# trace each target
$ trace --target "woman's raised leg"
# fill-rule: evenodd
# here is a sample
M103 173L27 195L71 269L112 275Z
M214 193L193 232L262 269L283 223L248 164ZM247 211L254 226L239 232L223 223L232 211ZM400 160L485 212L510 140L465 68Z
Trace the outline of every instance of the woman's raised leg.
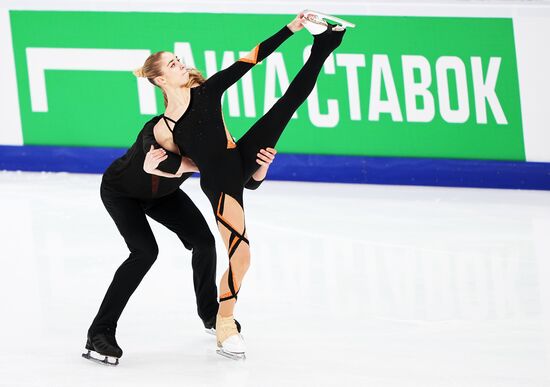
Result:
M321 69L328 56L340 45L345 31L334 31L329 28L323 33L314 36L314 41L309 58L290 84L283 96L275 103L267 113L263 116L236 142L243 161L244 177L246 182L259 166L256 162L256 155L260 149L275 146L280 136L294 113L310 94L314 87Z

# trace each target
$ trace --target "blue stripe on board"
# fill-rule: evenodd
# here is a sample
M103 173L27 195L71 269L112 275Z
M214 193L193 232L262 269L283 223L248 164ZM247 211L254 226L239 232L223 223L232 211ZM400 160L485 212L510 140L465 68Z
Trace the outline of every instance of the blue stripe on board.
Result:
M550 190L550 163L520 162L477 160L375 157L291 154L279 154L269 173L269 179L276 180L352 183L444 186L461 187L504 188L536 189ZM127 149L115 148L37 146L0 146L0 170L44 171L86 173L102 173L114 159L124 154Z

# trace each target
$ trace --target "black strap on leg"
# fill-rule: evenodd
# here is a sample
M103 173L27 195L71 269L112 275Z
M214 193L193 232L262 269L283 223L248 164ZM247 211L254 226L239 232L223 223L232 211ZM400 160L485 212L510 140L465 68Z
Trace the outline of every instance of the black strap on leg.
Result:
M216 216L216 220L223 225L229 230L231 231L231 237L237 237L239 240L238 244L241 241L243 241L249 245L249 242L247 238L242 234L238 232L222 218Z
M234 291L230 289L232 293L231 295L226 297L220 298L219 302L222 302L227 301L231 299L235 298L236 301L238 299L237 295L239 291L234 292Z
M218 213L220 216L224 214L223 213L225 205L225 195L222 191L218 207Z

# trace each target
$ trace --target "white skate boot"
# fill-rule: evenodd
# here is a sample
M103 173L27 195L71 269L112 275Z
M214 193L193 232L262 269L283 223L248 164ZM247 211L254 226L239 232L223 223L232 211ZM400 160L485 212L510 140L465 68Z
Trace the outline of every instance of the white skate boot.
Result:
M302 23L305 28L313 35L317 35L323 33L328 28L329 24L327 21L335 22L338 25L331 27L335 31L341 31L349 27L352 28L356 25L352 23L340 18L326 14L317 11L309 10L304 10L303 13L306 20Z
M235 360L245 360L246 358L245 354L246 348L243 337L239 332L235 323L233 316L223 317L218 314L216 321L216 333L218 350L215 352L225 357Z
M203 323L205 328L206 333L211 335L216 336L216 324L217 316L214 316L213 318L208 321L204 321ZM241 326L239 322L235 319L235 323L237 327L238 332L240 333L241 331Z

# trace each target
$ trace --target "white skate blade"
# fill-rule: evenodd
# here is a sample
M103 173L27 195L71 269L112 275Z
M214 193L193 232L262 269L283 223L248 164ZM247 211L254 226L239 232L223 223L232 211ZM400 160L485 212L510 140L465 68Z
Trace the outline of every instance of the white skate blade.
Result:
M312 10L303 10L304 16L305 16L309 14L313 14L322 19L335 22L340 25L344 28L353 28L356 26L355 24L345 20L337 17Z
M244 352L242 353L238 353L226 351L222 348L216 350L216 353L227 358L237 361L244 360L242 361L246 360L246 356Z
M327 26L315 23L308 20L305 21L301 24L309 31L311 35L318 35L326 31L327 27Z
M235 360L244 360L245 358L246 346L242 336L243 335L237 334L229 337L222 343L218 342L218 348L217 353L221 355L229 358Z
M94 351L88 350L87 349L87 353L82 353L82 357L93 362L95 362L103 365L116 366L119 364L119 358L102 355Z
M233 353L246 353L246 345L243 337L240 333L229 337L222 343L218 343L218 347L228 352Z

